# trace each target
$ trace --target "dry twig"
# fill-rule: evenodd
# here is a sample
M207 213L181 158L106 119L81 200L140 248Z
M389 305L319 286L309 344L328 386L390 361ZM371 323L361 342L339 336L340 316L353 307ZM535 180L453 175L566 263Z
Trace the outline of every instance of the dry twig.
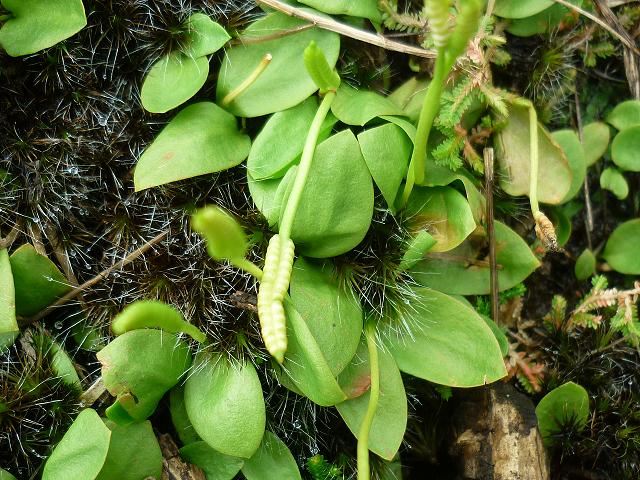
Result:
M291 16L306 20L323 29L329 30L348 37L378 46L385 49L425 58L436 58L436 52L394 41L381 35L361 30L351 26L326 17L320 16L308 11L302 10L279 0L257 0L258 2Z
M78 296L85 290L96 284L114 271L122 268L133 261L146 252L154 245L164 239L169 232L167 229L140 247L129 254L124 258L108 268L99 273L94 277L75 288L59 299L35 315L21 322L24 325L33 323L43 318L54 311L58 307L65 304L72 299Z

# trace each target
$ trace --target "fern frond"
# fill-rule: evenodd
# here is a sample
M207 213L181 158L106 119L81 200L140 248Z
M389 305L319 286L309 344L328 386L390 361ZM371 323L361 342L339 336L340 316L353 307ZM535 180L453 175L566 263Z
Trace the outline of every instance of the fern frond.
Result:
M454 171L458 169L462 166L463 162L462 158L460 156L460 152L464 144L464 139L457 136L447 138L431 152L436 164L447 167Z
M402 32L419 33L424 31L427 23L421 14L422 13L402 12L398 12L398 5L396 0L378 0L378 7L382 14L383 25L388 29Z

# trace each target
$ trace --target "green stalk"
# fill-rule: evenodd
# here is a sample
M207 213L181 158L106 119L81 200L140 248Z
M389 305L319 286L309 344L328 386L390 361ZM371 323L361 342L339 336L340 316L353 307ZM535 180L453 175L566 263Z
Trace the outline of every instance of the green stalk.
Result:
M421 111L414 141L414 146L402 198L402 206L406 205L408 199L415 183L421 184L424 181L426 157L426 151L429 135L435 118L440 106L440 99L449 70L445 56L445 49L439 49L434 69L434 75L428 87Z
M528 103L530 130L530 180L529 195L532 214L535 216L539 210L539 206L537 194L538 180L539 153L538 150L538 134L537 113L534 106L529 101Z
M272 60L272 54L266 53L258 65L243 82L225 96L221 102L221 106L226 107L249 88L256 81L269 65Z
M303 151L291 192L287 201L280 225L279 229L279 233L281 240L281 245L286 245L290 238L293 223L310 170L311 164L322 125L330 109L332 103L336 95L336 91L329 91L324 97L317 111L312 123L306 139Z
M369 436L374 417L377 411L380 391L380 378L378 352L375 340L375 322L369 320L365 327L365 334L369 356L370 370L370 394L368 407L361 425L358 436L357 453L357 458L358 480L370 480L369 449Z
M530 144L530 177L529 192L530 206L533 218L535 222L535 231L538 238L548 250L557 251L559 250L555 229L552 223L544 213L540 211L538 199L539 148L538 141L538 128L537 113L534 106L530 100L520 99L514 103L527 107L529 112Z
M229 259L230 263L231 263L238 268L253 275L259 282L262 278L263 271L256 265L252 262L244 258L238 258L234 259Z

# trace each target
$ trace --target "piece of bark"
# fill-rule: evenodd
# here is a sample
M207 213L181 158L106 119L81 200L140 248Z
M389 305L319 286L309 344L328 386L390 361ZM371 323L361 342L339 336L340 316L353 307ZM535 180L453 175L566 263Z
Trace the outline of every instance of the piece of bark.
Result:
M201 469L194 465L187 463L180 457L178 447L169 434L160 434L158 439L163 458L163 467L162 480L206 480L204 473Z
M456 467L456 479L465 480L549 480L548 460L537 425L534 407L530 399L525 395L519 392L510 384L500 383L464 392L459 400L452 422L452 437L449 449L449 453Z

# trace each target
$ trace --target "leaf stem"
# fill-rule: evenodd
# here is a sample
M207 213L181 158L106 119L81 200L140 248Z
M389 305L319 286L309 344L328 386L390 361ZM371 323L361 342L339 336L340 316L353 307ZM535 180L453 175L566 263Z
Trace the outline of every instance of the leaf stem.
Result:
M414 146L408 172L402 199L402 207L406 204L415 183L423 183L425 174L426 151L429 135L436 115L440 106L440 99L446 78L450 70L447 66L445 48L439 49L434 69L434 75L431 82L428 87L421 111L414 141Z
M300 163L296 174L291 192L287 201L280 225L279 230L282 245L286 245L290 238L293 223L307 179L322 125L330 109L332 103L336 95L335 91L329 91L324 97L317 111L312 123L306 139Z
M259 282L262 278L263 271L259 267L249 260L245 258L238 258L234 259L229 260L233 265L242 270L254 276Z
M535 231L538 238L548 250L557 251L559 248L554 226L544 213L540 211L538 199L538 182L539 160L538 127L537 113L533 104L530 100L522 99L517 99L515 103L528 108L529 114L530 144L530 172L529 197L532 216L535 222Z
M365 336L369 355L370 373L370 394L368 407L361 425L358 436L357 453L357 458L358 480L370 480L369 450L369 436L374 417L377 411L380 392L380 380L379 363L377 346L375 342L375 321L369 321L365 326Z
M225 96L221 102L221 106L226 107L253 84L269 65L272 59L272 54L266 53L258 65L243 82Z
M539 206L537 193L538 181L539 153L538 150L538 133L537 114L535 108L531 102L528 102L530 135L530 180L529 195L532 214L535 216L538 211L539 213Z

